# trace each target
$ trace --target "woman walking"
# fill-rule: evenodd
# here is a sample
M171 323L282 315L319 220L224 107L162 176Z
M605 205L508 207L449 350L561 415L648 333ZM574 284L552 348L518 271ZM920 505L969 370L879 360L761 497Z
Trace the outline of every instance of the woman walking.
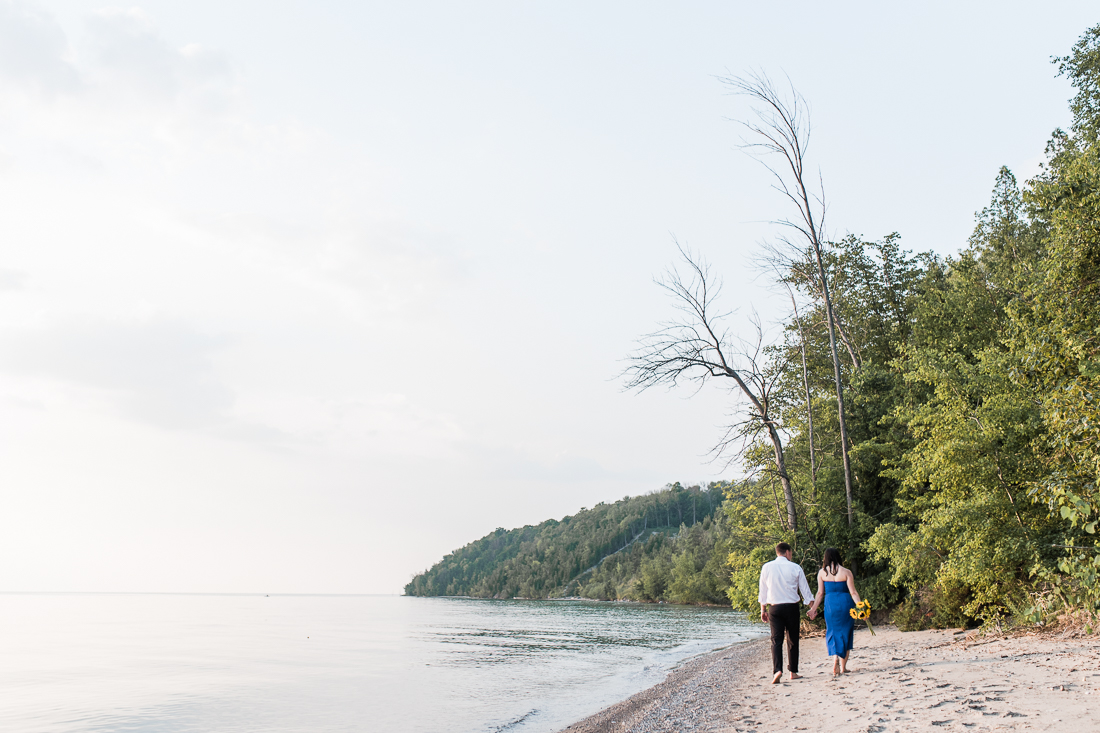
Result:
M848 656L853 645L854 627L854 619L849 612L861 601L855 587L854 576L850 570L842 566L839 551L834 548L827 548L824 554L821 568L818 573L818 590L813 603L808 611L808 618L814 619L818 608L824 601L824 615L826 623L826 639L828 654L834 657L833 674L847 673Z

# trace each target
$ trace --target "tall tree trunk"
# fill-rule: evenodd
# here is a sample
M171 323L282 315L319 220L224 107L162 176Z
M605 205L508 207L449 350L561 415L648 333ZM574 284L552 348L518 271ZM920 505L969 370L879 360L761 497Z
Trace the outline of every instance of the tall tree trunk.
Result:
M777 474L786 499L787 517L788 528L795 533L797 529L797 519L792 487L786 468L782 444L778 431L773 423L769 422L767 426L770 440L773 446L775 463L777 468Z
M821 244L815 233L812 241L817 264L821 288L826 309L831 354L834 368L834 376L838 407L838 419L841 442L841 449L844 472L846 495L847 517L849 527L854 523L852 477L848 448L848 436L846 427L841 366L837 347L833 311L821 250Z
M788 286L788 292L791 299L794 316L800 336L800 348L802 367L802 372L807 414L809 457L811 472L811 500L816 500L816 465L813 418L812 401L808 378L808 369L805 336L799 315L796 301L792 291Z
M748 386L737 371L728 366L723 359L721 366L727 376L733 379L739 386L742 392L754 407L756 414L762 425L766 426L773 449L777 475L780 481L784 493L787 512L787 528L792 532L797 532L797 516L792 488L786 468L783 445L774 421L771 418L767 400L761 401Z
M840 340L846 349L852 362L854 368L858 370L862 368L862 363L856 351L849 335L844 327L843 323L834 310L830 309L832 314L831 323L835 324L836 330ZM829 298L827 292L828 288L822 279L818 284L817 291L824 301ZM816 254L818 245L814 244L816 258L820 260L820 255Z

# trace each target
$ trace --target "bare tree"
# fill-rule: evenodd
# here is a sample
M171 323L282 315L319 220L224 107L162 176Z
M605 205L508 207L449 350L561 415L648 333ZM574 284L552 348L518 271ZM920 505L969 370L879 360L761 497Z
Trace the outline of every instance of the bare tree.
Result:
M762 432L766 434L772 446L775 474L782 488L786 506L786 518L780 513L780 523L792 532L797 530L797 516L793 492L787 471L779 425L772 411L772 393L776 379L762 364L762 329L755 323L758 338L752 348L736 350L721 322L729 314L714 310L721 286L711 274L709 264L677 245L690 274L686 280L675 267L670 268L664 277L656 281L672 298L682 317L662 324L658 330L639 339L639 349L630 356L626 374L628 388L643 390L663 383L671 387L684 382L696 382L699 389L712 378L730 379L749 406L746 420L731 427L715 449L717 455L728 454L732 445L740 439L742 447Z
M797 211L797 216L775 222L794 230L804 239L813 255L826 316L836 389L841 448L845 481L848 524L854 524L852 477L849 456L841 366L837 348L836 318L824 263L824 199L820 177L818 181L818 194L812 194L807 183L806 154L810 131L805 99L792 88L787 96L779 93L767 75L755 74L745 78L737 77L722 79L734 92L748 97L752 101L755 120L741 122L751 134L744 147L749 151L780 159L780 166L763 163L774 179L773 187L790 201ZM853 361L857 357L852 350Z

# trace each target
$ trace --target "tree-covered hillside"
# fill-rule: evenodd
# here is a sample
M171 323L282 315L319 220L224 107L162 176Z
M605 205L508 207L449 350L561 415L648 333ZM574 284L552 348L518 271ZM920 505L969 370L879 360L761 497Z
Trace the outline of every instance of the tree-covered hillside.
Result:
M724 497L725 484L684 488L678 483L655 492L593 507L564 518L511 530L500 529L448 555L430 569L414 577L404 589L408 596L468 596L486 598L540 598L574 596L602 599L671 600L688 603L727 603L724 578L726 553L718 510Z

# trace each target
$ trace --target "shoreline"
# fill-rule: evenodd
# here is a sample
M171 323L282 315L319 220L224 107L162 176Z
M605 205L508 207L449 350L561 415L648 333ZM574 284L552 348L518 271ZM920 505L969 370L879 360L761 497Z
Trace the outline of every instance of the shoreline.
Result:
M800 672L804 678L771 685L769 640L746 641L696 657L671 670L664 681L563 729L561 733L716 731L723 733L764 730L857 731L884 733L888 731L973 730L1100 731L1100 637L1071 637L1050 633L1007 636L948 630L904 632L886 626L873 636L866 630L857 631L848 673L834 679L823 636L800 639Z

